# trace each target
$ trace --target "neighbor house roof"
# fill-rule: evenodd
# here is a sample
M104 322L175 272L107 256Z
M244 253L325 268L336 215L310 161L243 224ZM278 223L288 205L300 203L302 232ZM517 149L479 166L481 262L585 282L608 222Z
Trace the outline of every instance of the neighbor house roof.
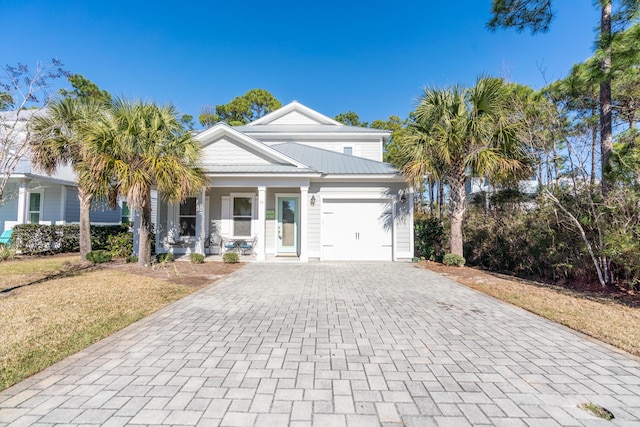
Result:
M284 143L271 146L276 150L308 166L315 171L325 174L340 174L338 175L358 174L371 175L376 174L397 174L398 172L392 165L385 163L348 155L323 149L295 143Z

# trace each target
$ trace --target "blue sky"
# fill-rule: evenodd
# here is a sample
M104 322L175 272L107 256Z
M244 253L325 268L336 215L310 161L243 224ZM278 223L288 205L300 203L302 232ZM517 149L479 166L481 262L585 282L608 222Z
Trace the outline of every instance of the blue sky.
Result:
M408 116L424 86L471 85L480 73L507 77L512 81L539 88L549 81L564 77L572 65L591 56L598 17L591 0L555 0L556 18L549 33L534 36L509 30L489 32L484 25L489 18L490 0L363 2L323 0L257 2L253 1L112 1L0 0L0 25L4 39L0 63L14 65L20 62L31 65L57 57L70 72L82 74L115 95L173 104L182 112L198 116L201 106L225 103L253 88L269 89L283 104L296 100L329 116L350 110L357 112L363 120L385 119L390 115Z

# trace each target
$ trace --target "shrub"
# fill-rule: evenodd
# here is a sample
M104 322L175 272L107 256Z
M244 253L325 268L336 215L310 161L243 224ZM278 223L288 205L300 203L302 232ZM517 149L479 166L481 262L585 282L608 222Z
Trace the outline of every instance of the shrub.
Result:
M190 259L192 263L196 264L200 264L204 263L204 260L205 258L203 254L196 253L192 253L190 256Z
M465 258L461 256L454 254L449 253L444 255L443 260L443 264L444 264L448 266L455 266L459 267L464 265L465 263Z
M232 264L234 263L238 263L239 261L239 257L237 253L233 252L227 252L229 253L225 253L222 258L223 260L223 262Z
M79 225L51 225L29 224L20 224L13 227L12 245L15 250L25 254L36 254L46 252L56 253L65 252L75 252L79 251ZM92 248L95 250L106 249L108 236L125 233L129 230L127 226L116 225L114 226L91 226L91 232Z
M109 244L108 240L109 236L129 233L129 229L128 225L117 225L101 226L97 226L91 225L91 235L92 249L107 249Z
M115 235L111 235L107 236L107 248L115 258L122 258L127 257L131 255L133 251L133 234L128 232L126 233L120 233Z
M444 229L439 219L434 217L427 217L418 214L414 222L415 248L415 253L416 257L431 260L438 260L442 257L444 234Z
M126 257L126 262L129 263L137 263L138 261L138 256L136 255L130 255Z
M172 262L174 261L173 254L169 253L158 253L160 254L156 254L156 261L159 263L163 263Z
M10 260L14 258L15 258L15 250L9 247L2 244L0 244L0 261Z
M112 254L107 251L103 250L96 250L90 252L86 255L86 259L91 262L96 263L101 263L110 262L112 258Z

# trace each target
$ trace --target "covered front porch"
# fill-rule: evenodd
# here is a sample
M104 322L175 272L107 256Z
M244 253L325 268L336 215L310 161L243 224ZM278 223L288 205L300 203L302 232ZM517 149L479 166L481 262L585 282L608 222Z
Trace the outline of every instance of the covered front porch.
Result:
M306 262L309 258L308 247L309 230L308 215L310 203L315 204L315 195L309 193L309 180L286 180L257 182L246 179L212 179L209 186L196 196L188 198L181 204L171 204L158 201L156 212L156 253L171 253L176 256L194 253L204 254L210 259L222 259L223 253L236 252L242 261L267 261L282 260Z

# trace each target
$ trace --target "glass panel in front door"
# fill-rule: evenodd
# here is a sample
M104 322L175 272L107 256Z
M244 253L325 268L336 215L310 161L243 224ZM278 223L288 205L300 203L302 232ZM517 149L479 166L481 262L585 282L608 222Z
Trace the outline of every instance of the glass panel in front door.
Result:
M297 252L297 224L298 198L279 198L279 237L278 248L280 252Z

